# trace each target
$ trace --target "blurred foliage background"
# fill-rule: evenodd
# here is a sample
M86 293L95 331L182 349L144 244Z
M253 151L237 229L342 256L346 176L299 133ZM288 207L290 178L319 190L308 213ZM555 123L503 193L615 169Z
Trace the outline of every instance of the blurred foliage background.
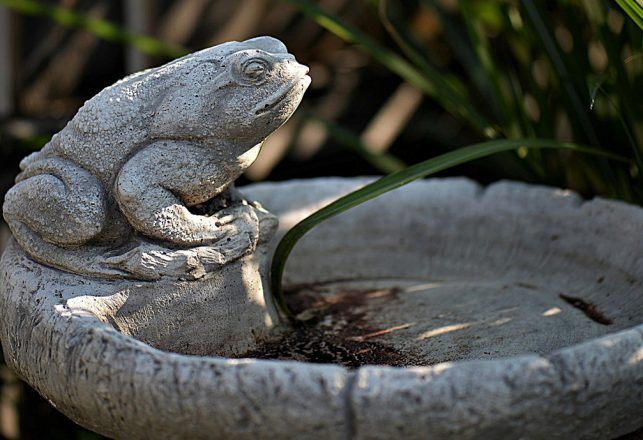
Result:
M159 64L186 53L226 41L270 34L282 40L300 61L310 66L313 82L297 115L268 140L260 156L240 182L329 176L376 175L391 172L451 150L483 140L540 138L581 144L623 156L624 161L613 161L569 151L544 151L522 148L447 170L440 175L465 175L485 183L507 178L573 189L588 197L598 195L643 204L643 38L640 0L540 0L356 0L242 0L235 2L216 0L42 0L0 0L0 189L3 193L12 184L20 158L40 147L71 118L84 101L126 74ZM83 439L102 438L72 424L0 364L0 439Z

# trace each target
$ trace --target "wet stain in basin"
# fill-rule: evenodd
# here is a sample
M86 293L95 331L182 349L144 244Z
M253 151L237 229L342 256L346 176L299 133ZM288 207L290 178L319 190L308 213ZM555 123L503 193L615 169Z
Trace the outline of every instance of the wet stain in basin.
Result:
M398 289L344 289L330 296L320 295L316 285L298 285L287 288L286 296L289 306L301 316L305 316L306 321L300 323L277 339L262 343L257 348L242 355L249 358L291 360L316 363L333 363L352 369L367 365L409 366L421 364L415 358L379 341L378 338L389 333L406 329L408 325L386 328L375 328L366 318L367 301L379 300L383 306L398 295Z
M610 325L614 322L602 313L595 305L580 298L576 297L569 296L561 293L559 296L560 298L572 306L582 311L587 317L596 322L603 325Z

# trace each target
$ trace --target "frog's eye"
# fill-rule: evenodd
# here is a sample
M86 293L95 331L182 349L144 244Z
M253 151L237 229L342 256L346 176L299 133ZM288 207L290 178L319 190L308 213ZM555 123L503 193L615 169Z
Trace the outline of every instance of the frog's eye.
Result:
M268 69L268 63L261 59L255 58L247 61L242 65L241 72L245 78L249 80L254 81L260 80L264 76Z

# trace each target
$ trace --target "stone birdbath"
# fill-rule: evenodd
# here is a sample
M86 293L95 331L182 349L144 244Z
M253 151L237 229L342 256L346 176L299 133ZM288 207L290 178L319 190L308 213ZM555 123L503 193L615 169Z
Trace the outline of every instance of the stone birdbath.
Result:
M500 183L484 188L464 178L417 182L358 207L316 228L297 245L284 276L292 307L310 319L294 327L276 311L267 282L267 265L278 238L298 221L342 195L367 183L369 179L319 179L247 186L238 191L231 184L259 153L262 141L292 115L310 81L305 68L275 38L260 38L223 44L124 79L93 97L43 150L24 159L17 182L5 197L4 214L13 234L1 261L0 331L6 362L63 413L87 428L115 438L242 439L615 438L643 427L643 248L638 237L643 228L643 209L602 199L585 202L570 192L515 183Z

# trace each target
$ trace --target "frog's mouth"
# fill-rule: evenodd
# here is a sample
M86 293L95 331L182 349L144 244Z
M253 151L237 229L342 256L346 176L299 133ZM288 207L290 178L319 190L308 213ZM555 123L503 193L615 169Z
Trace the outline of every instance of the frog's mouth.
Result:
M283 85L272 95L256 104L253 109L254 115L260 116L268 112L284 101L285 99L295 87L301 85L303 89L302 96L312 79L306 74L305 74L288 82Z

